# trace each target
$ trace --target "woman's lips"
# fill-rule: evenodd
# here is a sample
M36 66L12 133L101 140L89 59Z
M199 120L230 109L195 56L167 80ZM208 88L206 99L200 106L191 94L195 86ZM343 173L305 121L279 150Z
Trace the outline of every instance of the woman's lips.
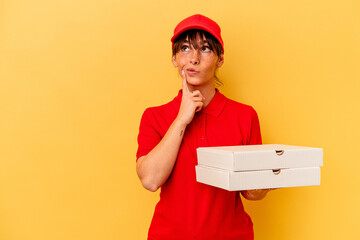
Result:
M186 69L187 73L190 74L196 74L200 72L192 68L188 68L190 69Z

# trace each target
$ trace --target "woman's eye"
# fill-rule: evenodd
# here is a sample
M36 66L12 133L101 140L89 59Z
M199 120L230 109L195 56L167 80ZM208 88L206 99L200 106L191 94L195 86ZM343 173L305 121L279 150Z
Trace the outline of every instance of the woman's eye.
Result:
M181 50L185 52L189 50L189 46L185 45L184 44L181 48Z
M209 46L203 46L202 49L203 52L210 52L211 50Z

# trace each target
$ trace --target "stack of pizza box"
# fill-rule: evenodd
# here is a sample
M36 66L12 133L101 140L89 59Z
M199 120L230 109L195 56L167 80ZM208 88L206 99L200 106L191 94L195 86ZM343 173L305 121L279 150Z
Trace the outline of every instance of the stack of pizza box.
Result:
M197 149L198 160L198 164L195 168L197 181L202 183L232 191L238 191L256 189L264 189L305 186L320 185L320 168L323 163L323 152L322 148L306 147L276 144L264 144L262 145L248 145L236 146L214 147L203 147Z

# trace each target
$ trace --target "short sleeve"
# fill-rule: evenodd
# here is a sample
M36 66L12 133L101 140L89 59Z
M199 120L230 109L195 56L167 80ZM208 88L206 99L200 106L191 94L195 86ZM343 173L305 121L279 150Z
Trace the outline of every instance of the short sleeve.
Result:
M153 114L150 108L146 109L142 116L140 124L138 138L137 137L138 143L138 148L137 153L136 155L137 159L142 156L147 155L160 141L161 140L161 136L159 132L154 128L154 124L155 122Z
M250 132L249 136L248 145L257 145L262 144L262 140L261 136L260 125L258 116L255 110L252 107L251 122Z

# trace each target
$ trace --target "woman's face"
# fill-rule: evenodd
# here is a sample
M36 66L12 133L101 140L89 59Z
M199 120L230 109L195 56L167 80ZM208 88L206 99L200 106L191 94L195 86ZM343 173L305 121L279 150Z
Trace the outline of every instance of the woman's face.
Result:
M196 38L196 44L190 45L188 39L186 39L181 47L179 52L173 57L173 62L174 66L178 68L179 73L181 76L181 71L184 70L187 77L188 84L195 86L202 86L210 84L213 86L214 84L214 77L216 68L221 67L224 61L223 55L219 56L220 57L216 56L215 52L211 50L207 41L205 37L201 38L199 34ZM193 45L197 46L196 50Z

